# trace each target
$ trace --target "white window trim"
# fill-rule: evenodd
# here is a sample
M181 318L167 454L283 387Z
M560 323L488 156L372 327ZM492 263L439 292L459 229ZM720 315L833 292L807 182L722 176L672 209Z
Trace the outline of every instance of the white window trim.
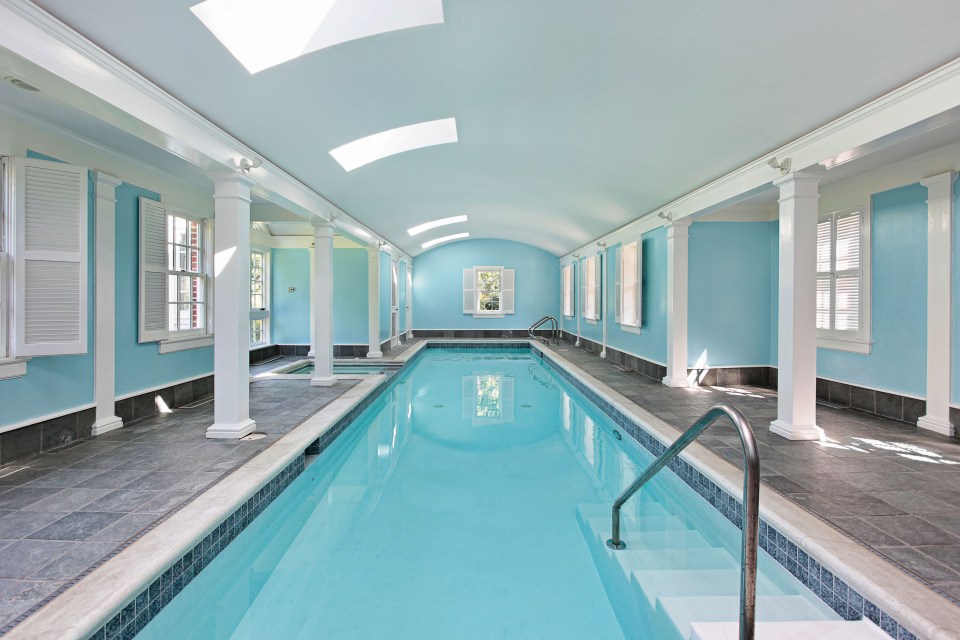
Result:
M638 238L637 240L621 243L616 252L617 259L616 292L618 297L615 322L620 329L626 332L640 334L642 325L642 239ZM636 323L629 323L623 322L623 312L626 290L624 275L625 271L623 263L623 247L636 244L637 257L636 278L635 282L638 309Z
M194 213L168 206L168 214L187 219L199 223L200 229L201 275L204 281L204 297L203 301L204 317L204 328L184 330L169 331L169 336L166 340L159 343L180 341L185 338L201 337L210 335L211 327L211 319L209 309L212 305L212 296L210 284L213 279L210 274L208 256L212 251L208 241L210 237L207 232L208 220ZM170 271L168 266L168 274L179 273ZM162 349L160 353L166 353Z
M0 259L0 300L4 301L0 309L0 379L23 376L26 372L25 363L21 368L17 363L17 358L9 358L9 328L13 319L13 310L12 264L11 245L13 241L13 214L14 208L13 189L8 187L13 181L13 159L4 155L0 160L0 199Z
M263 328L262 333L263 341L256 343L250 342L250 349L267 347L271 344L271 336L270 332L271 328L270 289L270 267L271 253L268 248L259 246L251 246L251 257L254 251L263 254L263 272L262 276L263 290L263 297L264 307L257 309L251 308L250 313L250 323L248 326L248 333L252 333L252 322L255 320L263 320ZM252 275L249 283L252 288Z
M504 268L501 266L476 266L473 268L474 278L475 304L479 297L479 286L478 288L479 273L485 271L500 271L500 291L501 295L500 302L502 308L503 300L502 294L503 290L503 274ZM499 309L494 311L485 311L475 308L473 315L474 318L504 318L506 314Z
M602 302L602 261L599 253L594 255L585 257L583 261L583 267L581 271L583 280L583 295L582 308L583 318L590 324L598 324L600 318ZM594 310L593 314L588 314L587 309L587 301L593 297L594 302ZM594 260L594 275L593 282L590 281L588 264Z
M857 211L861 212L860 233L861 278L860 285L860 330L856 332L817 329L817 348L846 351L866 355L870 354L872 350L872 213L871 202L868 197L867 205L829 212L830 214Z
M576 299L575 294L576 288L574 264L570 263L561 267L561 315L565 318L574 318L576 315ZM569 298L569 306L572 313L569 314L565 313L565 298ZM569 272L569 280L568 287L564 285L565 272Z
M211 334L194 334L196 335L179 336L158 342L158 349L160 354L164 354L171 353L193 349L213 346L215 337Z
M473 297L473 308L469 312L464 308L464 313L478 319L485 318L504 318L508 315L513 315L516 311L516 288L515 271L502 266L476 266L469 269L464 269L464 274L472 271L472 290L466 286L466 275L464 277L464 297L469 290ZM500 271L500 306L499 310L481 311L478 307L478 288L479 273L487 271ZM507 304L507 290L512 298L512 304ZM513 288L506 286L508 280L512 280Z

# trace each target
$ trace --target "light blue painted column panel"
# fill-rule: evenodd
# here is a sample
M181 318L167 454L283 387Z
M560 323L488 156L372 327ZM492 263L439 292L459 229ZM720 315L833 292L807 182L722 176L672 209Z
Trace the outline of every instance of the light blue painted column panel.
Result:
M391 273L391 259L390 255L380 251L380 338L381 344L391 338L391 288L392 284Z
M368 338L368 256L366 248L338 248L333 250L334 272L334 321L334 343L340 345L366 345Z
M290 249L273 249L271 253L270 276L270 289L271 305L270 310L271 342L275 344L290 344L299 345L310 344L310 306L311 302L310 281L310 251L305 248L292 248Z

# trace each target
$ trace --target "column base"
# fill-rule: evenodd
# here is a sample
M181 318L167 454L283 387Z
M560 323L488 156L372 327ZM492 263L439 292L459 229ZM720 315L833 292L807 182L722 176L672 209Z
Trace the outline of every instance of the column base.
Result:
M924 415L918 419L917 424L918 428L929 430L947 436L954 436L954 426L947 420L941 418L928 415Z
M605 350L602 350L598 356L604 359L607 357L606 352Z
M306 357L311 358L315 357L315 351L311 349L310 352L309 350Z
M255 422L251 419L247 419L239 423L234 424L226 423L216 423L207 428L206 437L210 439L216 438L233 439L239 439L253 432L255 428Z
M821 440L824 435L824 430L815 425L792 425L778 419L770 424L770 431L775 434L790 440Z
M92 436L98 436L113 431L122 427L123 423L122 419L116 416L111 416L106 418L96 420L93 425L91 433Z
M686 388L691 386L690 382L686 377L678 378L672 378L668 376L662 379L662 383L666 386L676 388Z
M378 351L369 351L366 355L367 358L380 358L384 355L381 351L377 350Z
M335 385L337 381L337 376L319 376L311 378L310 382L310 386L323 387L327 387Z

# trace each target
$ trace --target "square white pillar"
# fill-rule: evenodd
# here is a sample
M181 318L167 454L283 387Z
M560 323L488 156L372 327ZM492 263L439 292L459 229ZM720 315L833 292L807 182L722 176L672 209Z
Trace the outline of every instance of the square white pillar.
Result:
M333 386L338 379L333 375L333 254L333 223L319 218L314 218L314 262L312 302L314 361L314 372L311 382L311 386Z
M792 440L819 440L824 433L816 424L816 238L818 217L819 175L805 172L797 172L783 176L772 183L780 189L779 212L779 304L778 351L778 418L770 425L771 432Z
M373 358L383 357L380 345L380 247L376 245L371 245L367 247L368 253L368 347L367 358Z
M115 335L116 313L115 290L116 249L115 238L116 189L122 182L119 178L97 171L95 175L96 208L95 215L95 349L94 353L95 367L95 421L92 428L92 435L97 436L123 427L122 419L115 415Z
M663 384L672 387L689 387L690 383L687 370L688 362L687 342L688 338L688 289L689 255L688 246L690 218L679 219L666 224L667 235L667 375L662 379Z
M949 410L951 386L951 309L952 305L951 286L953 183L957 174L948 172L920 181L928 190L927 206L928 210L927 328L926 414L918 418L918 427L949 436L954 435L954 427L950 421Z
M254 182L248 175L238 172L213 173L215 207L214 240L215 249L214 266L215 285L214 290L214 424L207 428L207 438L241 438L252 432L256 424L249 418L250 280L250 190Z

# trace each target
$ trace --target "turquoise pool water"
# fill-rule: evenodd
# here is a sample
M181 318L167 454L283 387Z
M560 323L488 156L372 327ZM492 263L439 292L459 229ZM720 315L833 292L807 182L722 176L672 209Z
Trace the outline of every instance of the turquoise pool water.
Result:
M715 620L737 614L735 580L740 532L672 474L661 473L624 514L628 551L612 557L596 536L608 535L610 502L653 458L626 436L619 440L614 424L527 352L485 353L429 350L395 380L381 397L137 636L142 639L383 638L687 638L691 612L709 612ZM765 553L761 556L760 619L829 618L832 613ZM625 557L647 571L624 570Z

